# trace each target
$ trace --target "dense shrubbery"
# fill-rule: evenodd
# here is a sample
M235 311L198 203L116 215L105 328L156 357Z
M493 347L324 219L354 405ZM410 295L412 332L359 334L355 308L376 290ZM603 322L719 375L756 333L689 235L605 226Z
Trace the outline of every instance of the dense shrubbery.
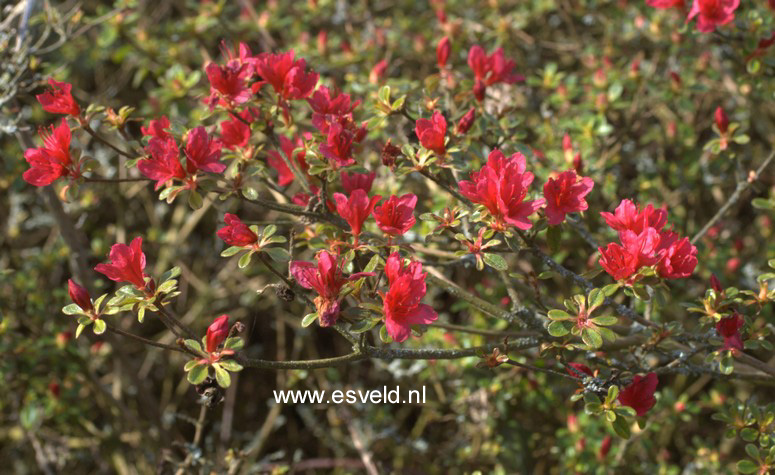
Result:
M15 472L232 473L295 471L601 473L767 473L775 464L773 317L772 173L773 13L768 2L740 5L737 0L558 1L419 2L129 2L21 3L3 6L1 90L3 170L2 335L4 396L0 456ZM425 404L275 404L274 389L369 389L397 386L428 391Z

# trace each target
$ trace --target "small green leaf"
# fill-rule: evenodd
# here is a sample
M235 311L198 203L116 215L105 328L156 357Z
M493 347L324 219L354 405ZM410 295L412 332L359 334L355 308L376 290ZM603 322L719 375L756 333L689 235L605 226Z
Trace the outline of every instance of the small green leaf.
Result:
M612 423L612 427L616 433L616 434L625 439L629 439L631 431L629 423L627 419L623 417L619 417Z
M211 365L215 371L216 380L219 386L223 388L228 388L231 383L231 378L229 372L222 367L221 365L216 363L216 364Z
M367 318L367 319L360 320L350 325L349 331L353 333L362 333L372 329L379 321L379 320Z
M237 361L231 360L224 360L226 361L221 361L219 364L226 370L230 372L237 372L242 370L243 366L238 363Z
M380 257L379 254L374 254L367 264L363 270L363 272L374 272L376 269L380 261Z
M565 311L560 309L551 309L547 314L548 318L555 320L569 320L574 318L569 314Z
M619 392L619 388L615 385L611 385L608 390L606 399L606 403L611 404L617 399Z
M196 191L190 191L188 198L188 203L191 208L195 210L201 208L203 204L203 200L201 195Z
M265 227L261 236L265 239L270 237L276 233L277 229L276 225L272 224L270 224Z
M82 314L83 310L77 304L73 303L62 308L62 312L67 315L71 315Z
M144 320L146 308L145 306L141 306L138 310L138 315L137 313L138 321L138 322L142 323Z
M220 255L223 257L229 257L234 255L245 249L245 248L237 246L232 246L222 251Z
M318 317L318 313L309 313L303 318L301 323L302 327L307 327L311 325Z
M757 472L759 467L756 463L750 460L742 460L737 463L737 469L739 473L746 474L751 474Z
M75 334L75 338L77 339L80 335L85 327L85 325L81 324L80 323L77 327Z
M602 288L603 294L607 297L611 297L619 289L620 285L619 283L613 283L615 284L610 284L605 286Z
M603 305L605 298L605 294L601 289L595 288L588 294L588 303L590 307L598 307Z
M200 360L194 359L196 360L191 360L186 363L184 367L184 371L187 372L191 371L194 367L200 364Z
M208 365L203 364L194 366L187 374L187 379L191 384L196 385L201 384L206 378L208 374Z
M547 329L550 335L556 337L561 337L567 335L569 332L569 330L562 321L553 321L548 325Z
M98 335L104 333L107 327L105 322L102 319L98 319L94 321L93 328L93 332Z
M379 99L381 102L389 105L390 103L390 86L386 85L380 89L380 90L378 94Z
M497 270L504 271L508 269L508 266L505 259L501 255L497 254L489 253L483 253L484 262L486 263L491 267Z
M245 343L241 337L231 337L226 339L224 343L224 349L228 349L230 350L237 351L243 348Z
M250 263L252 256L252 252L249 252L240 257L240 258L238 262L238 266L239 268L243 268L247 267Z
M584 328L582 331L582 340L591 348L597 348L601 347L603 342L600 334L595 330L588 328Z
M383 325L380 329L379 336L380 334L380 340L384 343L389 343L393 340L392 339L388 334L386 325Z
M203 352L202 347L199 342L193 339L185 339L184 342L185 346L189 349L197 353L201 353Z
M548 226L546 234L547 243L550 249L554 254L559 248L562 232L560 226Z
M291 257L289 253L286 249L278 247L272 247L268 248L263 248L262 252L266 253L271 259L277 262L285 262L289 261Z
M174 290L177 284L177 280L173 279L170 279L165 281L157 288L157 292L160 293L169 293Z
M256 200L258 197L258 193L257 191L254 187L246 186L241 189L242 194L246 199L251 200Z
M618 321L618 317L608 315L610 316L598 316L590 320L597 325L604 326L615 325Z
M752 206L755 208L769 210L775 209L775 201L762 198L756 198L751 201Z

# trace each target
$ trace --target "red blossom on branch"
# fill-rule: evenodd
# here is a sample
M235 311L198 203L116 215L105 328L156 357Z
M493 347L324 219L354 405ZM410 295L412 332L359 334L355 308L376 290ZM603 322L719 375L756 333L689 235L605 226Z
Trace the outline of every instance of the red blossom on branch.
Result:
M723 339L723 346L720 350L729 350L733 352L743 351L744 347L740 330L744 323L744 319L737 313L735 313L719 320L716 325L716 330Z
M206 351L209 353L215 353L220 345L225 341L228 336L230 328L229 327L229 315L224 314L216 318L208 328L206 334Z
M62 176L71 176L76 179L80 174L79 166L72 163L70 152L71 131L66 121L63 117L59 126L50 128L50 133L40 128L39 133L44 143L44 147L25 149L24 156L30 167L23 175L24 180L34 186L48 186Z
M546 205L545 211L547 216L549 225L554 226L563 222L568 213L583 211L588 210L588 205L585 199L586 195L589 194L594 186L594 181L590 178L577 176L576 172L571 170L563 172L555 179L550 178L546 183L543 188Z
M461 193L467 198L476 203L484 205L494 220L493 227L498 230L504 230L508 224L523 230L531 229L532 224L527 218L545 204L544 198L530 201L525 201L530 185L533 181L534 175L526 170L526 158L520 153L516 153L506 158L501 151L496 149L489 154L488 161L479 171L470 173L470 181L460 181L458 185Z
M304 149L304 141L300 138L289 139L279 134L278 138L280 145L281 151L272 150L268 151L268 165L278 172L278 184L281 186L286 186L290 184L295 180L295 176L293 172L288 166L285 160L280 154L283 154L305 175L309 167L306 161L306 153ZM302 149L294 155L293 152L296 149Z
M153 137L146 148L151 157L140 161L136 164L139 170L144 176L156 181L155 189L157 190L165 184L174 179L185 180L187 175L182 166L180 160L180 155L177 144L170 135L165 139Z
M400 196L392 195L383 203L375 208L373 214L379 228L386 234L390 236L400 236L404 234L412 228L416 221L414 214L414 210L417 203L417 196L410 193Z
M188 134L184 151L186 158L186 167L189 173L193 175L199 170L214 173L221 173L226 169L226 165L220 161L222 145L219 141L212 138L208 134L203 126L199 126L187 132Z
M306 72L306 61L302 59L295 60L295 52L291 50L285 53L276 54L268 53L259 54L255 61L255 69L265 82L269 83L280 97L286 100L306 99L310 96L318 83L319 75L312 71Z
M68 291L71 301L86 312L92 312L94 308L88 292L85 288L77 284L73 279L68 279Z
M224 219L226 226L218 230L216 234L221 239L227 244L231 246L246 247L257 243L258 237L255 233L234 214L226 213Z
M468 64L474 74L475 80L474 93L477 100L481 102L484 98L486 87L498 83L512 84L524 80L524 76L514 73L513 70L516 65L515 61L505 59L502 48L498 48L488 56L483 48L479 45L475 45L470 48L468 56Z
M376 176L376 172L371 172L363 174L357 173L348 174L345 170L340 173L340 178L343 190L349 195L356 189L360 189L368 194L371 190L373 182Z
M447 122L443 115L438 111L434 111L431 119L416 119L416 134L422 146L442 156L446 153L445 144L445 138L447 130Z
M226 148L233 150L236 148L243 148L248 145L251 134L250 126L246 122L250 123L252 120L252 115L249 110L245 110L237 114L230 114L231 119L220 123L221 132L220 141Z
M323 250L316 255L316 263L301 261L291 261L290 266L290 271L295 280L303 287L309 289L313 289L319 294L314 300L317 310L320 327L326 327L335 324L340 310L340 302L339 295L343 287L347 282L354 281L367 276L374 276L374 273L356 273L346 277L343 272L343 261L340 257Z
M111 248L109 256L111 263L106 264L104 263L99 264L93 269L103 274L113 281L120 282L126 281L132 284L137 288L141 290L145 290L146 286L144 269L146 265L146 258L142 250L142 237L137 237L128 245L121 243L114 244Z
M655 405L656 401L654 396L658 383L658 378L656 373L650 372L644 377L637 374L631 383L619 392L618 401L623 405L635 409L637 416L643 416Z
M242 64L231 62L229 64L222 66L212 63L208 64L205 70L207 76L210 83L210 95L205 101L211 111L219 104L227 109L231 109L238 105L249 101L252 95L252 91L246 82L251 75L252 71L247 64Z
M378 195L369 198L365 190L359 189L355 189L349 197L341 193L334 193L333 197L335 201L337 213L350 225L351 233L355 239L354 245L358 245L358 240L364 222L370 216L375 205L382 197Z
M451 45L449 37L445 36L439 42L437 46L436 52L438 68L443 70L446 66L451 50Z
M163 116L158 119L154 119L150 120L148 127L142 126L141 131L143 135L165 140L172 137L167 131L170 127L170 120L165 116Z
M600 214L611 228L619 232L630 230L639 235L645 228L650 227L658 231L662 229L667 222L667 211L664 209L655 209L651 203L647 207L641 211L632 201L625 199L619 205L613 214L608 212L601 212Z
M466 134L473 124L475 120L476 116L475 107L471 107L467 113L462 116L458 123L456 128L456 132L458 135L462 135Z
M321 86L307 100L313 111L312 118L313 125L321 132L327 134L331 124L337 122L342 118L346 118L352 120L352 114L355 108L360 104L360 99L352 102L350 95L341 93L336 94L325 86Z
M426 285L425 280L427 273L422 271L422 264L416 261L411 261L408 266L404 266L404 259L397 253L393 253L388 258L385 267L385 273L388 279L389 285L387 293L381 293L387 333L395 342L403 342L408 338L411 332L411 325L430 324L439 317L431 306L420 302L426 293Z
M700 32L707 33L713 32L718 27L734 21L734 12L739 6L741 0L694 0L686 21L687 23L697 16L697 28Z
M57 81L50 77L48 81L50 87L43 93L36 96L36 98L46 112L57 114L63 114L77 116L80 114L80 108L72 96L71 92L72 84Z
M351 121L345 120L341 120L338 122L331 124L327 134L326 142L319 145L320 152L327 158L334 169L353 165L355 161L352 155L352 148L354 143L358 143L365 137L366 131L365 125L357 129Z

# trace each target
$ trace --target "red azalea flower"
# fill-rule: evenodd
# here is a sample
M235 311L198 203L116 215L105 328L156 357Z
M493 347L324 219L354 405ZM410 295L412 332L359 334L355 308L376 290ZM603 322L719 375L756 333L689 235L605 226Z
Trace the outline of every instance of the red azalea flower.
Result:
M352 119L353 110L360 104L360 100L351 103L351 99L350 95L340 93L334 97L332 90L322 85L318 90L313 93L311 97L307 100L313 110L312 119L313 125L321 132L327 134L331 123L337 122L340 118L347 118Z
M718 106L715 111L714 116L715 123L719 131L719 133L723 135L727 133L729 124L729 120L724 110L721 106Z
M111 248L109 256L111 263L107 264L102 263L97 265L94 269L98 272L102 273L112 280L118 282L124 281L129 282L139 289L143 291L146 287L145 279L146 275L143 271L146 264L146 259L142 249L142 237L138 237L133 240L129 246L125 244L121 243L114 244Z
M220 162L222 144L218 141L209 136L203 126L199 126L189 131L184 151L187 158L186 167L189 173L194 174L199 170L215 173L221 173L226 169L226 165Z
M404 234L412 228L416 221L414 214L414 210L417 203L417 196L410 193L400 197L393 195L379 206L374 209L374 217L379 228L385 233L391 236L399 236Z
M341 193L334 193L334 197L337 213L351 226L351 233L355 239L354 245L357 245L362 226L366 219L370 216L375 205L382 197L378 195L369 198L366 192L361 189L354 189L349 198Z
M228 149L233 150L236 148L242 148L248 145L251 133L250 126L243 121L252 122L252 115L249 110L245 110L238 114L243 120L239 120L234 114L230 114L231 120L220 122L221 132L220 141Z
M627 250L617 243L609 243L606 248L599 247L598 250L601 255L599 263L608 274L618 281L630 278L638 269L638 260L637 256L630 254Z
M162 116L162 117L158 119L154 119L150 120L148 127L141 127L141 131L144 136L148 136L165 140L172 136L166 131L170 128L170 121L166 116Z
M274 150L268 151L268 164L278 172L278 184L281 186L286 186L293 182L295 178L293 171L289 168L286 162L280 154L283 153L305 175L309 167L305 159L306 155L304 148L304 143L301 138L288 139L287 137L280 135L278 136L282 153ZM303 149L294 155L293 151L299 148Z
M180 156L177 144L170 135L165 139L153 137L146 148L146 151L150 154L150 158L140 160L137 164L139 171L145 176L157 182L155 188L157 190L165 184L176 178L181 180L185 180L186 174L180 162Z
M64 82L59 82L50 77L48 81L50 87L45 92L36 96L37 99L45 111L50 113L77 116L80 114L80 108L74 99L71 94L72 85Z
M647 5L658 9L662 9L677 8L683 10L684 6L684 0L646 0Z
M655 405L656 401L654 396L658 383L658 378L656 374L652 372L643 377L639 375L635 376L631 384L620 390L618 400L623 405L635 409L637 416L643 416Z
M433 151L439 155L444 155L446 151L445 146L445 137L447 129L447 123L441 112L435 111L430 119L417 119L415 132L422 146Z
M290 271L295 280L303 287L309 289L313 289L319 294L314 300L318 314L320 326L325 327L333 325L336 321L340 310L340 304L339 295L342 288L348 281L354 281L367 276L374 276L374 273L355 273L346 278L343 272L343 260L324 250L318 253L316 257L317 263L301 261L291 261L290 266Z
M340 172L340 176L342 187L346 194L351 195L355 189L360 189L368 194L371 190L376 174L375 172L371 172L363 174L355 173L349 174L345 171Z
M439 69L443 69L446 67L448 59L450 55L451 50L451 46L450 39L446 36L439 41L436 51L437 58L437 62Z
M327 158L334 169L351 165L355 163L352 153L352 148L353 144L361 141L365 135L366 131L365 126L356 129L352 123L347 121L340 121L330 125L327 137L326 142L319 145L320 152Z
M470 173L470 181L460 181L458 185L461 192L465 197L476 203L484 205L495 221L492 226L496 229L505 229L507 224L522 230L530 229L533 225L527 218L545 204L544 198L530 201L525 201L529 187L534 178L533 174L526 171L526 158L520 153L516 153L506 158L500 150L494 149L489 155L487 164L478 171Z
M87 290L83 287L79 285L73 280L69 278L68 283L68 289L69 295L73 303L74 303L84 311L89 312L93 311L93 305Z
M692 20L695 16L698 17L697 24L697 29L701 32L708 33L714 31L717 26L724 25L734 20L734 12L739 6L741 0L694 0L686 21L687 23Z
M306 61L302 59L294 60L295 52L291 50L285 53L276 54L264 53L257 56L255 63L255 70L264 80L270 84L278 95L286 100L303 99L311 95L320 77L312 71L306 72Z
M510 84L524 80L524 76L511 72L516 65L515 61L505 59L502 48L499 48L488 56L480 45L473 45L469 51L468 60L468 64L474 74L475 78L474 95L478 101L483 101L486 87L498 83L505 83Z
M234 214L226 213L224 217L225 227L217 231L217 236L230 246L248 247L254 244L258 241L258 236Z
M458 135L462 135L466 134L473 124L475 120L475 109L473 106L459 121L456 128L456 132Z
M586 177L578 177L575 172L571 170L563 172L555 179L549 179L544 186L544 196L546 200L546 213L549 225L554 226L560 224L565 220L566 214L581 211L588 209L588 205L584 197L590 193L594 185L593 179Z
M221 50L223 54L227 59L227 65L231 67L246 65L250 76L255 75L255 66L256 58L252 56L252 53L250 49L245 43L241 42L235 47L233 51L226 45L225 41L221 41Z
M208 64L205 70L210 84L210 95L204 102L209 105L211 112L218 103L227 109L231 109L236 105L249 101L252 95L252 91L247 82L248 79L251 75L251 68L246 64L239 64L235 62L231 62L223 67L213 63Z
M396 252L389 256L385 266L385 272L388 278L389 286L387 293L381 293L387 332L394 341L403 342L408 338L411 332L411 325L430 324L439 317L430 305L420 303L426 292L426 285L425 280L427 273L422 272L422 264L416 261L411 261L405 268L402 256Z
M667 211L664 209L655 209L650 203L642 212L632 201L625 199L619 205L613 214L606 212L600 213L610 227L619 232L630 230L639 235L645 228L650 227L658 231L662 229L667 222Z
M589 376L594 376L593 371L587 366L581 363L576 363L572 362L567 364L574 369L566 368L568 374L576 378L581 378L580 373L586 374Z
M39 132L45 146L25 150L24 156L30 167L23 175L24 180L35 186L45 186L49 185L62 176L68 176L79 177L78 167L72 167L70 152L71 131L63 117L59 126L50 128L50 134L41 128Z
M739 314L735 313L733 315L722 318L716 325L716 330L723 339L723 346L721 350L742 351L744 347L740 331L744 323L744 319Z
M659 260L658 247L660 243L660 234L653 228L646 228L643 232L637 234L630 230L626 230L620 233L620 239L623 246L631 256L635 256L637 264L635 268L647 267L656 264Z
M681 238L677 233L670 231L664 231L660 233L660 242L657 250L661 256L657 268L660 277L671 279L680 278L685 278L691 276L698 262L697 257L697 248L691 244L688 237Z
M229 315L224 314L216 318L208 328L206 334L206 350L208 353L212 353L216 352L219 346L225 341L228 336L230 328L229 327Z

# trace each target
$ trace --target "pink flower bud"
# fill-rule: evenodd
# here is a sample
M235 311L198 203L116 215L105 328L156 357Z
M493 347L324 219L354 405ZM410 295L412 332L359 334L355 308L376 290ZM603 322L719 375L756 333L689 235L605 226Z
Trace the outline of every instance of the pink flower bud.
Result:
M209 354L215 352L220 344L227 338L229 331L229 315L221 315L208 327L206 335L206 350Z
M722 285L720 281L715 274L712 274L710 279L710 283L713 290L714 290L718 293L722 293L723 289Z
M444 69L447 63L448 59L450 55L451 47L449 38L445 35L438 43L436 52L437 58L437 62L440 69Z
M456 131L458 135L464 135L470 129L474 122L475 118L475 109L473 106L460 120L457 125Z
M720 133L723 135L727 133L729 124L729 119L722 107L718 106L715 111L714 117L716 125Z
M68 290L71 300L77 305L85 312L89 312L93 311L93 306L89 295L87 290L74 282L71 278L68 281Z

